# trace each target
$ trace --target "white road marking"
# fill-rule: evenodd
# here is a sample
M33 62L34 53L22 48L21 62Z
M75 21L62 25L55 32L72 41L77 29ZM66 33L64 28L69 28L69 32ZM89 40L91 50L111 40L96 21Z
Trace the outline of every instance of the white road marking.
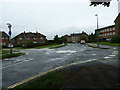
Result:
M70 50L62 50L60 51L56 51L56 53L59 53L61 54L64 53L62 54L67 53L74 53L78 51Z
M104 57L104 59L113 58L111 57Z
M51 58L53 59L48 59L52 61L58 60L61 60L63 58Z
M31 59L26 59L20 62L13 64L9 64L11 65L4 66L1 68L0 69L2 69L10 67L14 65L22 64L22 63L34 60L35 59L29 58ZM18 59L18 61L19 61L19 60Z
M70 55L72 54L68 54L66 55Z
M113 57L117 55L107 55Z
M115 55L113 54L118 54L118 51L113 51L112 54Z
M97 54L91 54L95 56Z
M112 49L116 49L118 48L114 48Z
M26 55L30 54L28 53L30 52L26 52Z

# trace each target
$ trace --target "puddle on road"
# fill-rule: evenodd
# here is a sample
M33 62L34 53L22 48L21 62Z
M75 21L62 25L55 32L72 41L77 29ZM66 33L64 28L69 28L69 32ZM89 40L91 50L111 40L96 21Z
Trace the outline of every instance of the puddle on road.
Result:
M51 58L53 59L48 59L52 61L58 60L61 60L63 58Z
M78 51L68 50L63 50L59 51L57 51L55 52L61 54L70 53L76 53Z

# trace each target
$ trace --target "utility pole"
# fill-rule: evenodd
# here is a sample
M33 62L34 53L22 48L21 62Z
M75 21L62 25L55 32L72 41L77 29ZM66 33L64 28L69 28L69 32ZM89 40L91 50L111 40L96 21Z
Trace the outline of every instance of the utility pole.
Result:
M11 36L12 32L11 34L11 29L12 25L9 23L5 24L8 26L9 32L8 31L9 35L10 45L10 54L12 54L12 45Z
M97 17L97 45L99 48L99 36L98 25L98 14L94 15Z

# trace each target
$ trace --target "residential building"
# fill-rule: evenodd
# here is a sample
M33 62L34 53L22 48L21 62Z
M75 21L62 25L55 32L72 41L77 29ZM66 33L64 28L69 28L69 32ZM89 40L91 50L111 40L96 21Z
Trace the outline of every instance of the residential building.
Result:
M70 35L67 35L63 36L66 40L68 43L76 43L80 42L82 36L83 37L84 37L87 42L88 40L88 34L84 32L80 33L74 33Z
M114 22L115 22L116 35L119 36L120 36L120 12L117 17Z
M111 39L114 35L115 37L117 33L115 29L115 25L111 25L111 26L104 27L97 30L95 30L96 35L99 35L99 39L102 41L107 41L111 40Z
M9 38L8 34L3 31L0 31L0 35L1 33L0 38L0 45L4 46L8 46L9 42Z
M31 41L35 44L42 44L46 43L47 40L45 35L38 33L39 32L34 33L30 32L25 32L24 30L24 32L19 34L19 35L16 36L12 39L13 41L14 46L17 46L21 44L21 42L30 41Z

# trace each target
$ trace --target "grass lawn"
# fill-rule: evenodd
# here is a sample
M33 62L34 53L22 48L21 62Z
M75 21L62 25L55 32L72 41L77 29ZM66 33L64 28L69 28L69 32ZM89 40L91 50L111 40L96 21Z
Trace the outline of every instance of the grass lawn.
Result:
M104 42L99 42L99 44L104 45L116 46L120 46L120 43L116 43ZM93 42L91 43L97 44L97 42Z
M4 59L7 58L16 57L22 55L24 55L24 53L16 51L17 50L13 50L13 54L10 54L10 50L2 50L0 53L0 58Z

